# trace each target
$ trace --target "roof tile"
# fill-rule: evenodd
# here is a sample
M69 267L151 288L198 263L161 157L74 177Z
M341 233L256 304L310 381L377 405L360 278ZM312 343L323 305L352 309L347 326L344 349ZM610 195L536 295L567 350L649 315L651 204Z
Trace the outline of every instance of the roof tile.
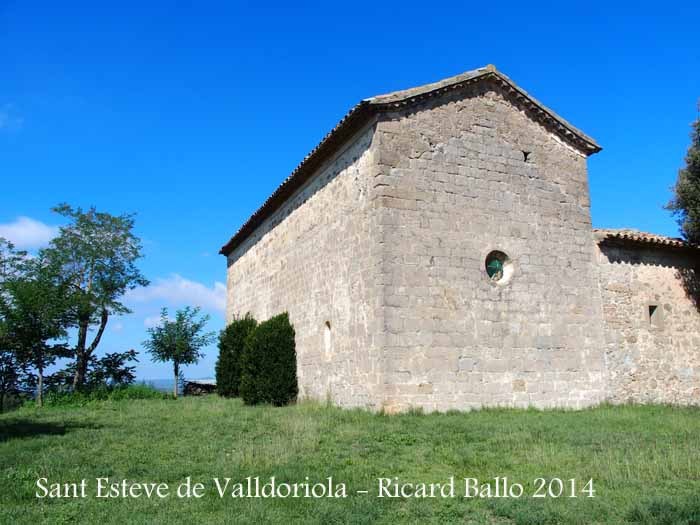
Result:
M694 245L680 238L671 237L629 229L594 229L593 231L598 242L603 242L612 240L617 241L629 242L663 247L700 249L700 246Z

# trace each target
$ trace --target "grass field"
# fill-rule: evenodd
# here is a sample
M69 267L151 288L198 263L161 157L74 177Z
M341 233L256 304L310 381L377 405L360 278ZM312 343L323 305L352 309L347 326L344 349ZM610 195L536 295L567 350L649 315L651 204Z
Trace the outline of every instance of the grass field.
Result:
M387 416L307 404L284 408L246 408L238 401L211 396L202 398L96 402L83 407L26 408L0 416L0 523L447 523L532 524L555 523L700 523L700 410L665 407L603 407L582 412L493 410L468 413ZM212 478L242 481L248 476L259 476L264 482L273 475L280 482L324 481L328 477L347 485L347 499L266 499L219 497ZM189 476L206 487L203 498L96 499L96 478L167 483L172 491ZM377 477L398 477L403 482L443 482L455 476L455 498L377 498ZM461 478L468 477L487 483L498 475L525 486L522 498L463 499ZM535 478L579 479L577 490L592 478L596 497L533 498ZM48 477L48 483L88 480L86 499L36 499L36 479Z

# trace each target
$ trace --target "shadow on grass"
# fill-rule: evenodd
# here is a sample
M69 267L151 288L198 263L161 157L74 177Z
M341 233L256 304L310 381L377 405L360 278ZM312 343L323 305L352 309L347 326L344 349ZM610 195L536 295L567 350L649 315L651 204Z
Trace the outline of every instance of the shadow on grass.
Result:
M67 423L60 423L38 422L25 419L16 419L0 422L0 443L16 439L21 439L49 435L63 435L72 430L84 428L95 429L100 428L100 425L92 424L65 422Z

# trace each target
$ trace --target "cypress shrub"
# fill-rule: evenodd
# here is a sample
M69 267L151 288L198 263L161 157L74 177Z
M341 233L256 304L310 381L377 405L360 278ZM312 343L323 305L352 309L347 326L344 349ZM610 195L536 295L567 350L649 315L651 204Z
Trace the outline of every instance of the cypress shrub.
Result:
M255 329L257 322L249 313L242 318L236 318L220 333L218 345L219 349L219 356L215 366L217 390L218 394L225 397L238 397L241 375L240 363L245 340L251 331Z
M241 361L241 373L240 394L245 404L252 405L262 403L267 403L277 406L282 406L288 404L296 399L298 391L296 367L295 332L286 312L259 324L246 338Z

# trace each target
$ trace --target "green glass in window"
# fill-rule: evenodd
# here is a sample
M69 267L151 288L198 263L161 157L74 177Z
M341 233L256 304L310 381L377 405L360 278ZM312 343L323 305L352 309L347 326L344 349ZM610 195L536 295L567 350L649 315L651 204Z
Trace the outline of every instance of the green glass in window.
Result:
M486 268L489 278L499 278L502 276L503 268L503 262L496 258L492 258L488 263Z

